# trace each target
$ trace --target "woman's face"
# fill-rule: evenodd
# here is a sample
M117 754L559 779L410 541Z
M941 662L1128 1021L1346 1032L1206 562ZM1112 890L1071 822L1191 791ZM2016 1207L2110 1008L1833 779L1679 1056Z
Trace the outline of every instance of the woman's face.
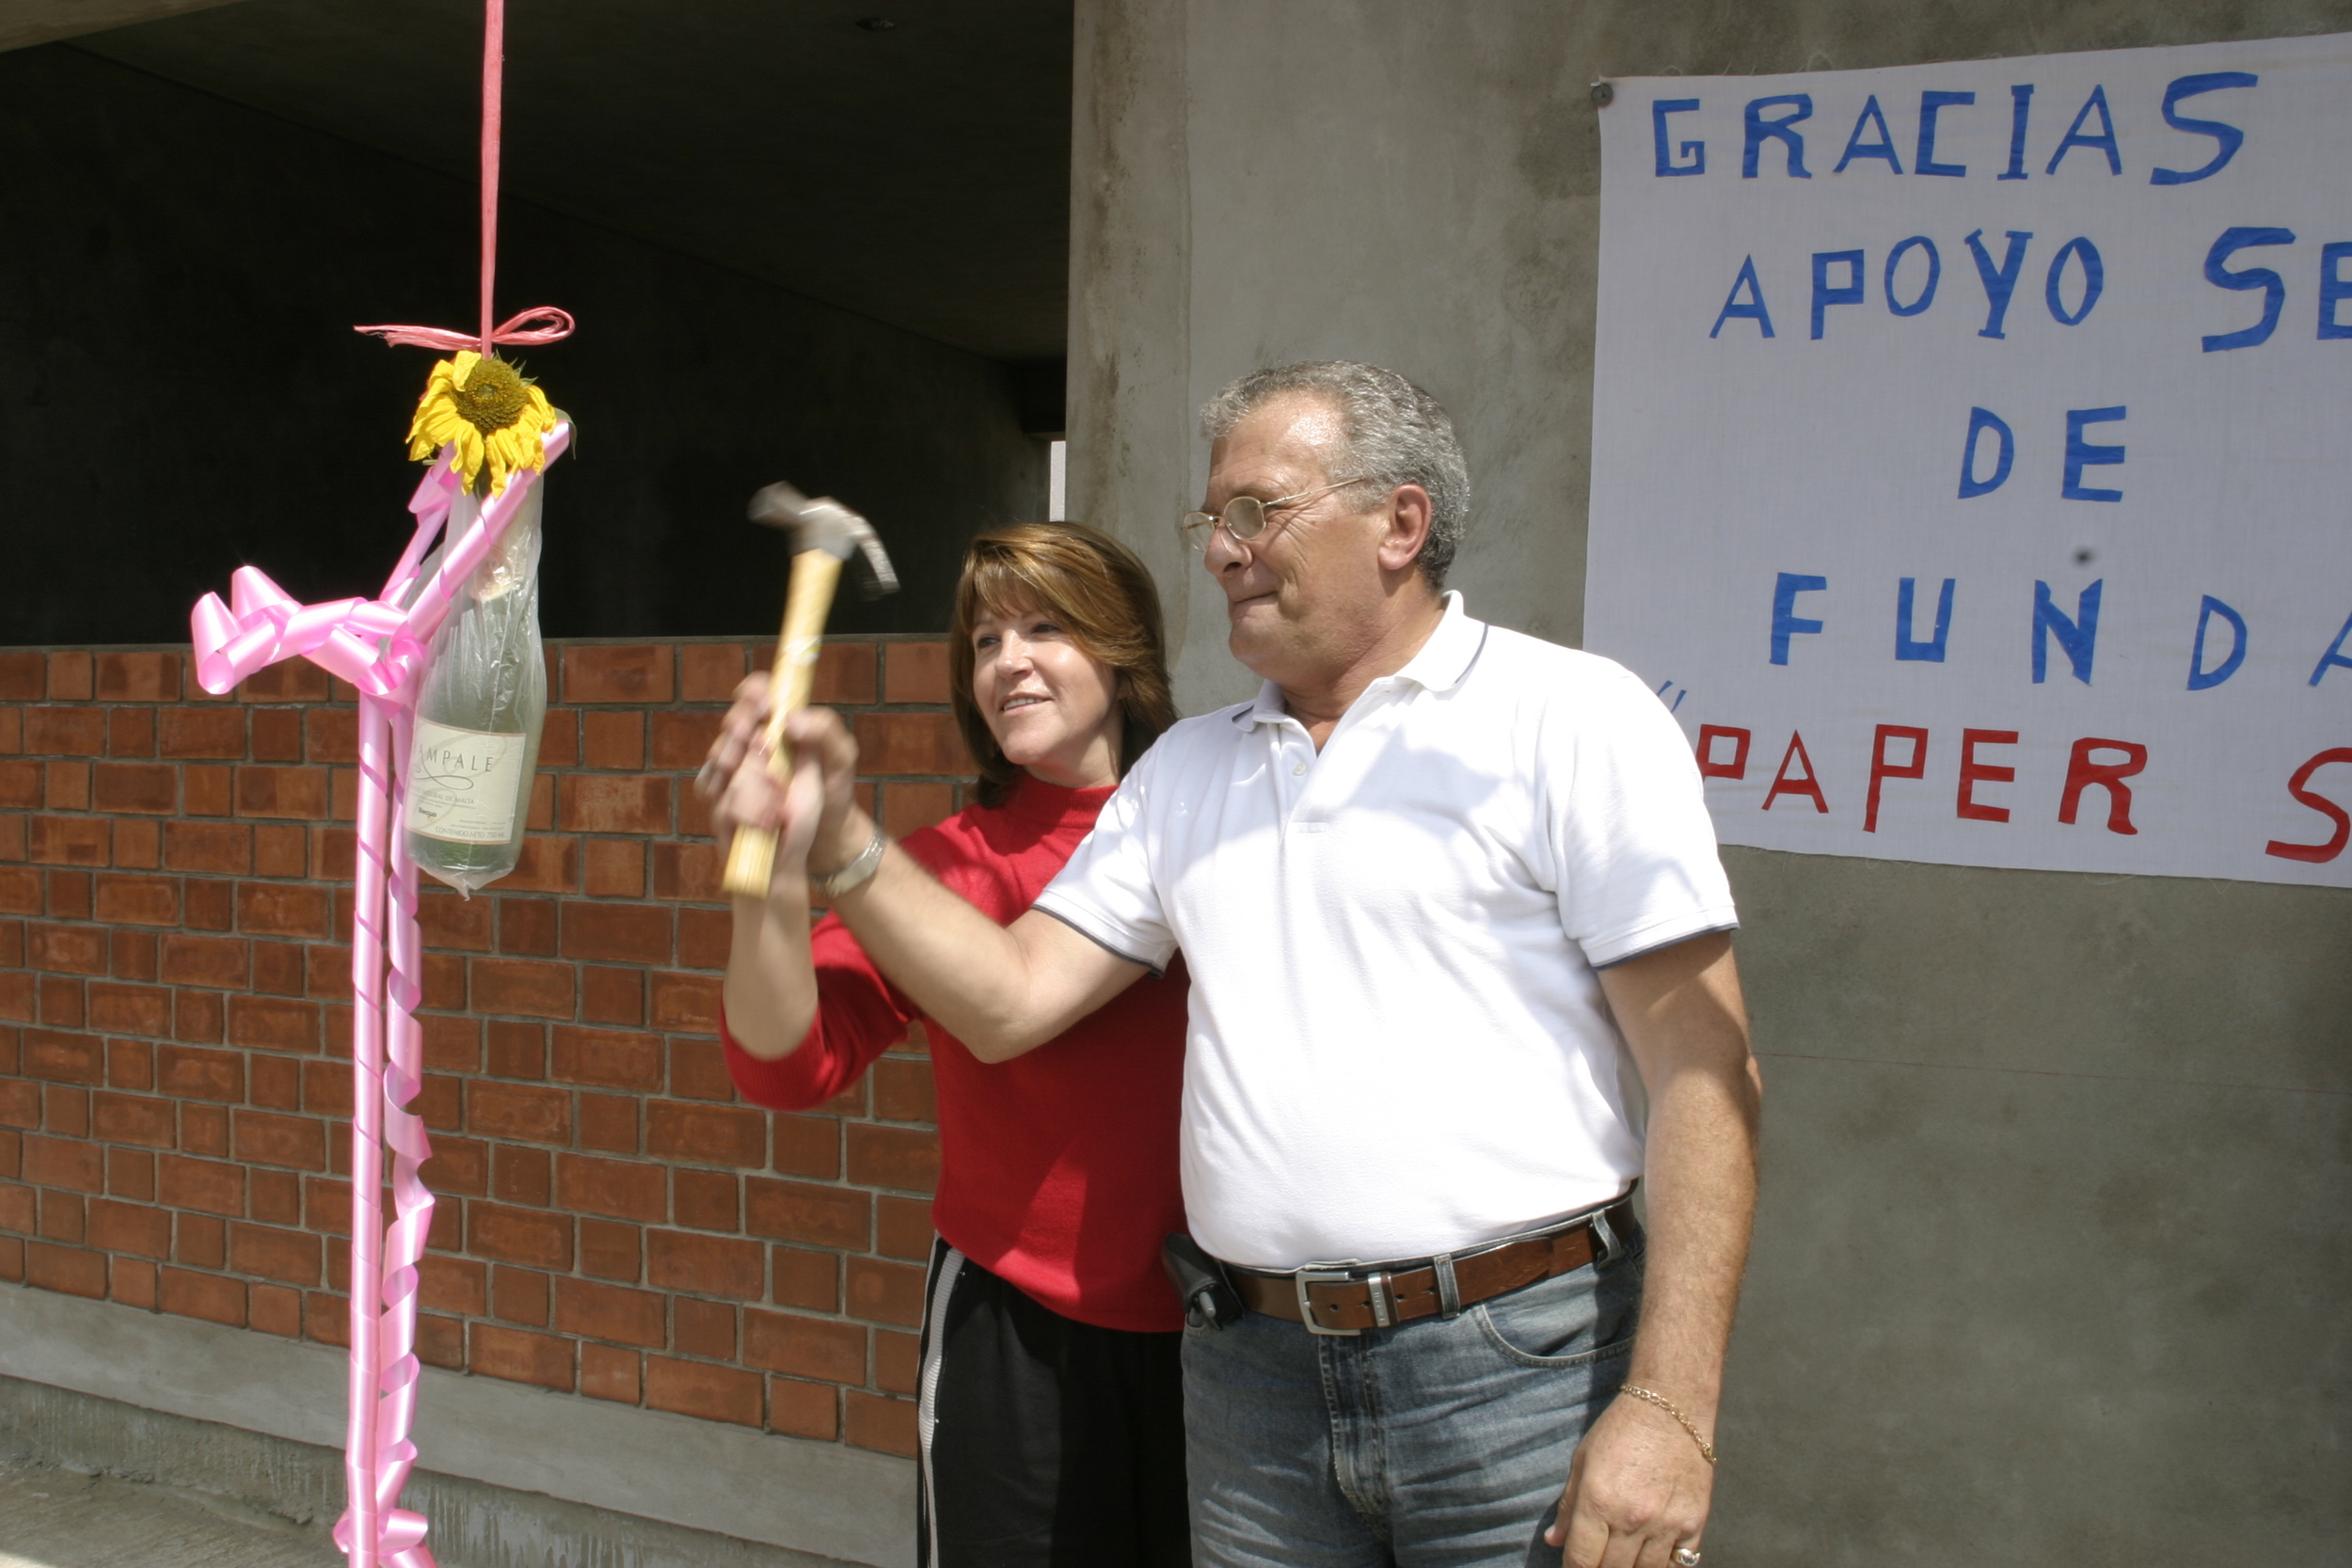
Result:
M1096 659L1047 614L1027 604L1003 610L985 610L974 626L974 700L1007 759L1045 782L1065 787L1094 787L1117 783L1120 720L1116 705L1117 672Z

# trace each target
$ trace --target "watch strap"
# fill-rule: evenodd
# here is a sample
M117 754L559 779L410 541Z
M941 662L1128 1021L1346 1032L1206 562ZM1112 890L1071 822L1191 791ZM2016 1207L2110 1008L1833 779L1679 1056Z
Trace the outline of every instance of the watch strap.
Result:
M823 900L831 901L868 881L878 870L887 847L889 839L878 822L866 847L847 864L828 875L809 878L810 891Z

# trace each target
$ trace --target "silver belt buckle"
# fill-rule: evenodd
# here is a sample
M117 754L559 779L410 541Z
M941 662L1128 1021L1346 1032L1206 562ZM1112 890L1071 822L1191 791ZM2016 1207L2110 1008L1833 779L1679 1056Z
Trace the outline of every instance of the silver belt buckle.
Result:
M1295 1273L1294 1281L1302 1321L1311 1334L1334 1337L1358 1337L1361 1330L1324 1326L1317 1322L1309 1291L1312 1285L1353 1283L1354 1278L1349 1266L1303 1267Z
M1311 1286L1363 1283L1366 1287L1375 1327L1391 1327L1394 1320L1391 1305L1393 1294L1387 1270L1376 1270L1365 1275L1356 1272L1363 1266L1353 1260L1343 1264L1311 1266L1295 1271L1294 1281L1302 1322L1312 1334L1333 1337L1359 1337L1362 1329L1324 1326L1317 1322L1309 1291Z

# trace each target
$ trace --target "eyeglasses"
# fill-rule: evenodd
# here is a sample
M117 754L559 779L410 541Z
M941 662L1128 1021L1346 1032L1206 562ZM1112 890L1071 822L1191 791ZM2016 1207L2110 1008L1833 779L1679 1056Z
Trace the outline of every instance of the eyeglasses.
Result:
M1372 479L1369 475L1356 476L1281 499L1264 502L1246 494L1231 498L1219 515L1198 511L1186 514L1179 530L1194 551L1204 553L1211 536L1220 523L1232 539L1247 542L1263 534L1270 513L1294 507L1321 495Z

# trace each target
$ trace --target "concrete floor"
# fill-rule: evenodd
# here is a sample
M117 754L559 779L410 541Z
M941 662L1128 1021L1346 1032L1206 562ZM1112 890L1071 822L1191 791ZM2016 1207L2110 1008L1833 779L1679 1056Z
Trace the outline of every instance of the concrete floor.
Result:
M0 1568L337 1568L343 1560L320 1526L307 1526L207 1494L18 1462L0 1462Z

